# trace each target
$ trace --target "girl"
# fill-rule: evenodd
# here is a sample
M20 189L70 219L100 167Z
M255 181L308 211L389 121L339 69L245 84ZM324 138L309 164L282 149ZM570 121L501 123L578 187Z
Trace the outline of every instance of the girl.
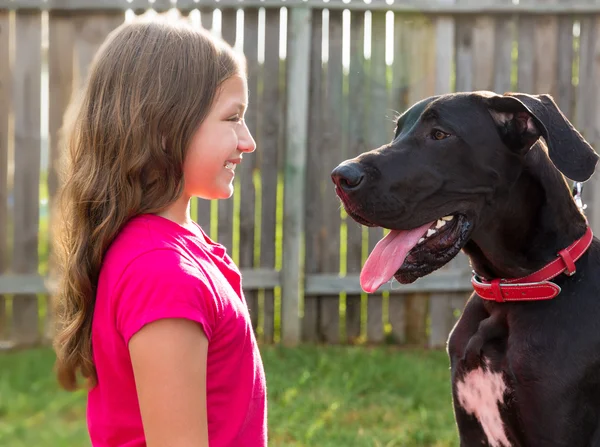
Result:
M256 146L244 121L247 99L244 61L230 48L207 33L182 22L139 22L122 25L107 38L94 60L82 99L73 109L66 150L67 161L61 202L63 215L56 247L60 254L61 285L58 294L60 330L55 341L58 380L66 390L76 389L79 372L89 383L87 421L93 447L266 446L266 389L264 372L241 286L240 273L222 246L212 241L190 217L190 198L225 199L232 195L235 168Z

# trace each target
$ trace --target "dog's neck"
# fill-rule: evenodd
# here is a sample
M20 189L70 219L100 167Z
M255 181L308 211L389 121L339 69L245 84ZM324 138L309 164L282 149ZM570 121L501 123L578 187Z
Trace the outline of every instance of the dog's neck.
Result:
M512 188L494 199L494 203L488 205L489 217L482 221L463 251L469 256L474 271L483 278L516 278L528 275L556 258L558 251L569 245L584 234L586 226L585 219L575 204L570 189L561 175L547 157L540 149L526 158L530 169L525 169Z

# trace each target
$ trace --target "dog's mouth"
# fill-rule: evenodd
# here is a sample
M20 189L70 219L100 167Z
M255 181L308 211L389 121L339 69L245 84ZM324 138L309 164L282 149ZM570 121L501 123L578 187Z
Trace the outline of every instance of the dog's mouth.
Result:
M458 254L467 241L472 231L471 221L464 214L452 214L443 217L410 230L392 230L381 240L377 244L370 254L362 269L360 277L361 287L368 293L373 293L383 284L394 278L400 283L405 284L411 283L443 266ZM362 225L373 227L378 225L369 221L352 210L347 209L349 216Z

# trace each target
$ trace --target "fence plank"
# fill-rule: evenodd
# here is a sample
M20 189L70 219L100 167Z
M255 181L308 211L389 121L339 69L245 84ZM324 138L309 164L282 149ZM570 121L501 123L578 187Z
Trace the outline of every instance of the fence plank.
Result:
M306 195L305 258L305 274L311 274L320 273L319 261L320 227L320 180L319 176L320 168L320 155L318 149L321 143L321 136L323 131L321 102L323 97L322 36L323 32L322 19L322 12L315 9L312 14L310 61L310 75L309 96L310 106L308 138L309 142L307 153ZM315 343L318 339L318 324L319 318L317 297L305 292L303 303L302 340Z
M512 16L506 15L502 15L495 18L495 33L494 54L496 65L494 72L494 77L493 90L500 95L513 90L512 80L513 54L512 56L515 28L515 22Z
M219 243L226 247L228 254L232 255L234 250L233 243L233 222L234 212L233 207L234 203L232 198L218 201L218 224L217 237ZM236 9L228 8L222 10L221 34L223 39L232 46L235 44L236 34Z
M392 96L393 102L390 107L400 115L412 104L408 104L408 96L410 80L409 75L411 45L412 37L410 33L411 31L408 24L409 17L396 13L394 16L394 56L392 70L393 75L392 80ZM392 289L389 294L388 303L388 322L391 327L391 337L397 343L404 343L405 339L405 293L398 286L396 290Z
M600 132L597 121L600 114L600 93L598 89L598 80L600 76L600 16L581 17L579 60L579 83L577 89L576 116L576 126L582 134L598 151L600 146ZM586 211L591 227L595 233L600 233L600 176L597 168L596 172L586 184L583 190L583 201L589 206Z
M261 245L260 249L261 267L274 269L276 260L276 221L278 176L282 159L282 123L283 105L280 89L280 60L279 53L280 9L268 9L265 13L265 56L263 76L263 88L261 105L263 110L260 136L261 146L260 162L262 203L261 218ZM275 334L275 298L273 290L265 290L263 294L263 338L265 342L273 341Z
M6 11L0 11L0 60L5 61L0 67L0 274L4 273L9 262L8 243L8 178L8 164L9 132L9 119L11 111L12 97L11 99L12 85L12 79L9 61L10 38L10 27L9 13ZM0 294L0 340L8 335L6 304L6 298Z
M374 149L390 141L393 125L390 119L391 112L387 107L389 100L386 72L385 47L385 38L386 22L385 13L379 11L372 14L371 35L371 57L369 65L369 109L367 139L368 150ZM384 337L383 318L383 297L379 294L370 294L367 299L367 324L366 333L367 341L377 343L382 341ZM369 254L383 235L382 228L369 228L368 235Z
M108 13L88 13L84 15L76 15L71 18L74 22L76 32L75 47L75 65L76 69L75 80L75 88L79 88L84 84L88 74L89 67L95 55L109 33L124 22L124 13Z
M196 211L195 220L203 229L206 233L212 237L211 230L212 230L211 223L211 200L202 199L197 197L195 205ZM210 7L199 8L200 14L200 26L205 29L210 31L212 29L213 21L213 13L214 9Z
M47 182L48 186L48 202L49 220L48 229L60 224L54 221L54 209L55 199L59 185L58 173L62 140L61 133L64 115L71 98L73 87L74 41L74 31L73 22L70 16L52 12L49 15L49 38L48 61L49 91L49 124L48 131L49 135L48 176ZM48 300L45 337L50 339L53 333L51 296ZM51 239L48 249L50 254L53 249ZM53 266L49 266L50 271Z
M485 16L478 16L475 20L473 32L473 70L474 90L494 90L494 84L495 56L494 52L495 32L495 22L492 16L487 15Z
M202 199L197 197L195 205L196 211L195 220L203 229L206 233L212 237L211 230L211 200ZM209 31L212 29L213 21L213 8L207 7L199 8L200 14L200 23L201 27Z
M411 60L418 62L411 62L409 100L411 104L435 93L436 75L436 63L435 59L436 51L436 29L429 18L416 18L410 26L413 37L411 44ZM426 317L428 310L428 293L423 293L406 294L405 301L406 323L406 341L412 343L423 343L426 339Z
M364 12L358 11L353 11L350 16L350 60L348 80L349 85L348 94L349 98L348 111L348 144L343 146L348 149L343 159L354 157L367 150L364 138L367 132L366 123L366 94L365 89L366 77L364 53ZM347 274L359 274L362 266L362 226L346 217ZM361 294L346 294L346 313L345 318L346 340L351 343L357 340L361 334Z
M13 272L18 273L36 273L38 268L39 195L41 135L40 108L41 78L41 12L19 12L16 16L16 43L15 54L19 55L19 63L15 65L14 78L13 98L15 117L15 158L14 191ZM13 304L13 340L19 345L30 345L39 342L38 317L38 301L36 295L20 296Z
M300 340L299 300L300 296L300 260L302 233L304 227L307 151L307 127L309 99L308 94L310 85L307 68L311 62L310 55L311 44L310 39L312 12L309 8L295 8L291 12L288 24L288 64L286 72L286 98L286 147L284 197L283 253L285 253L285 263L282 275L282 338L284 344L297 344Z
M555 99L558 106L569 119L575 124L575 98L573 80L574 45L573 32L574 20L573 16L561 16L558 23L557 52L558 71L557 74L557 90Z
M322 120L323 120L323 131L319 154L320 158L320 174L317 180L320 184L321 204L320 259L321 271L325 273L339 273L340 265L340 229L341 219L339 203L334 193L329 174L342 158L343 118L342 114L345 108L343 102L342 37L342 10L330 11L328 25L329 57L326 67L326 73ZM339 343L340 318L339 311L340 307L339 294L319 297L320 326L319 330L322 340L331 343Z
M471 17L458 17L456 24L457 25L455 42L456 50L456 83L455 90L458 92L467 92L473 90L473 33L474 19Z
M239 195L240 199L239 222L239 256L238 265L242 268L252 268L255 264L255 223L256 192L253 179L254 171L257 165L257 156L260 152L244 156L244 162L239 166L237 175L238 181L235 194ZM258 42L258 12L255 8L244 12L244 46L243 50L247 63L247 76L249 103L246 111L245 120L249 130L256 142L258 151L262 151L261 142L257 131L259 115L259 111L263 109L258 96L258 82L260 71L257 54ZM258 292L245 289L244 292L253 327L257 331L259 312Z

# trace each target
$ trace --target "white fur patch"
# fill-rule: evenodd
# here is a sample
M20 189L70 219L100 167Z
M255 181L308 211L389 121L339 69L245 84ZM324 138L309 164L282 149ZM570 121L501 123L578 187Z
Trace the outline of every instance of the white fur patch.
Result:
M493 447L510 447L504 428L500 413L499 406L504 403L504 397L507 387L502 377L502 374L493 372L487 369L478 368L466 374L462 381L457 382L457 391L459 403L466 412L476 417L480 423L487 438L489 444Z

